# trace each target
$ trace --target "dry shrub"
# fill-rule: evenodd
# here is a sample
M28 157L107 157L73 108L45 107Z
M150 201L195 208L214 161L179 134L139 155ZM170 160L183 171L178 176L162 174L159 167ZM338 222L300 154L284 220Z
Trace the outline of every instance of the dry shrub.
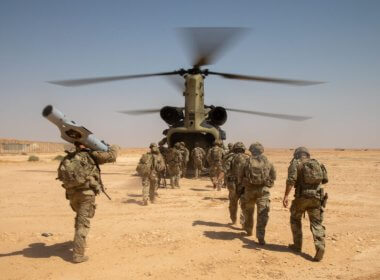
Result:
M35 161L39 161L39 157L34 155L30 155L32 156L29 156L28 161L35 162Z

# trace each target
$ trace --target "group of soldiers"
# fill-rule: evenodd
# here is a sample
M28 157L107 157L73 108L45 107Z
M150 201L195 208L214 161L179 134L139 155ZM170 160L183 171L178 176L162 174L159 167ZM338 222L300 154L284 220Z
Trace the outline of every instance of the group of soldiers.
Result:
M258 142L251 144L249 148L250 155L246 153L246 146L241 142L228 145L228 149L224 148L222 141L215 140L214 145L207 152L197 145L191 152L191 156L194 170L194 177L198 178L207 163L211 180L215 189L220 191L223 186L227 187L229 194L229 212L232 224L236 224L239 203L241 210L240 221L248 236L252 236L253 226L253 217L256 206L257 208L256 236L260 245L265 245L265 229L268 222L270 209L270 190L274 185L276 178L276 172L273 165L264 154L264 147ZM283 207L288 207L289 201L288 197L293 187L295 192L290 209L290 221L293 238L293 244L288 245L290 249L299 253L302 249L302 217L307 211L316 250L314 260L319 261L323 258L325 247L325 228L322 224L323 220L323 214L327 199L322 186L328 182L327 172L325 166L316 160L311 158L308 150L302 146L294 150L293 158L290 163L283 202ZM107 152L95 151L90 150L80 143L76 143L76 150L70 153L62 160L58 170L58 177L66 191L66 197L70 202L72 209L76 212L73 257L73 262L79 263L89 260L85 253L86 239L90 226L90 219L95 215L95 196L104 190L99 167L100 164L116 161L117 151L116 146L111 146ZM169 176L171 188L180 188L179 181L181 177L185 176L190 157L190 153L184 142L177 142L172 148L164 147L161 142L158 147L154 142L150 146L150 151L142 156L136 169L142 180L143 205L148 205L148 202L154 203L157 195L157 190L162 180L166 182L165 177Z

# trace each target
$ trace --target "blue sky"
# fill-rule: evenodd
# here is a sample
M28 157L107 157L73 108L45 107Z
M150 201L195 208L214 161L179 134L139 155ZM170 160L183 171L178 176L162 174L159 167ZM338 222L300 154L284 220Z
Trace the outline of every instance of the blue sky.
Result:
M90 129L98 136L108 142L131 147L142 146L162 138L161 132L167 125L157 116L132 117L116 113L117 110L161 107L165 105L183 106L183 96L163 78L139 79L73 88L62 87L45 83L50 80L169 71L190 66L186 50L176 31L177 26L247 27L252 29L213 65L207 67L215 71L323 81L329 83L307 87L300 87L228 80L212 77L206 78L206 103L244 109L314 116L311 120L300 123L232 113L224 127L229 141L243 140L247 145L257 140L270 147L295 147L301 145L312 147L380 147L380 80L380 1L348 1L140 1L14 1L1 0L0 8L0 137L52 141L60 141L58 130L41 116L43 106L53 104L71 118Z

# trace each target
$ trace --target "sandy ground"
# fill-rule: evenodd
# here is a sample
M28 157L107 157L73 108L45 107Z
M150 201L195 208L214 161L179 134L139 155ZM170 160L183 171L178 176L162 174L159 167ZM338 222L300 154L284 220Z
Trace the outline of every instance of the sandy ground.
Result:
M282 208L281 199L283 194L288 163L293 152L289 150L270 150L266 153L278 171L278 179L272 191L272 203L266 239L269 244L259 247L254 237L246 237L238 226L229 226L227 189L218 192L213 190L207 177L199 180L183 179L181 190L160 189L158 202L147 207L141 206L141 190L140 179L134 175L135 166L143 150L126 150L115 163L103 166L103 180L113 201L109 201L104 195L97 197L98 206L88 240L90 261L82 264L71 264L71 241L73 234L73 221L74 215L65 199L64 191L55 179L58 162L51 159L56 155L41 155L41 162L26 162L27 156L0 156L0 279L218 279L340 279L373 280L380 279L380 150L356 151L312 150L313 155L328 166L330 182L325 190L330 194L325 219L327 231L327 250L323 262L315 263L310 260L314 254L314 248L307 218L303 220L304 236L303 255L295 255L286 248L291 239L288 209ZM53 233L48 238L40 235L45 232Z

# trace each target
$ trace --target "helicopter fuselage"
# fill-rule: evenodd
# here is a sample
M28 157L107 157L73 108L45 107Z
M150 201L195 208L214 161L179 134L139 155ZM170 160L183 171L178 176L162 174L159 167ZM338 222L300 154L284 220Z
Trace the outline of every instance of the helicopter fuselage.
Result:
M220 129L210 124L207 120L207 116L210 110L209 108L205 108L204 99L204 76L201 74L187 74L184 76L185 80L185 89L183 93L185 100L184 117L183 126L172 127L168 129L166 137L169 146L173 146L177 142L185 142L188 148L192 149L196 146L200 146L204 148L210 147L216 139L221 139Z

